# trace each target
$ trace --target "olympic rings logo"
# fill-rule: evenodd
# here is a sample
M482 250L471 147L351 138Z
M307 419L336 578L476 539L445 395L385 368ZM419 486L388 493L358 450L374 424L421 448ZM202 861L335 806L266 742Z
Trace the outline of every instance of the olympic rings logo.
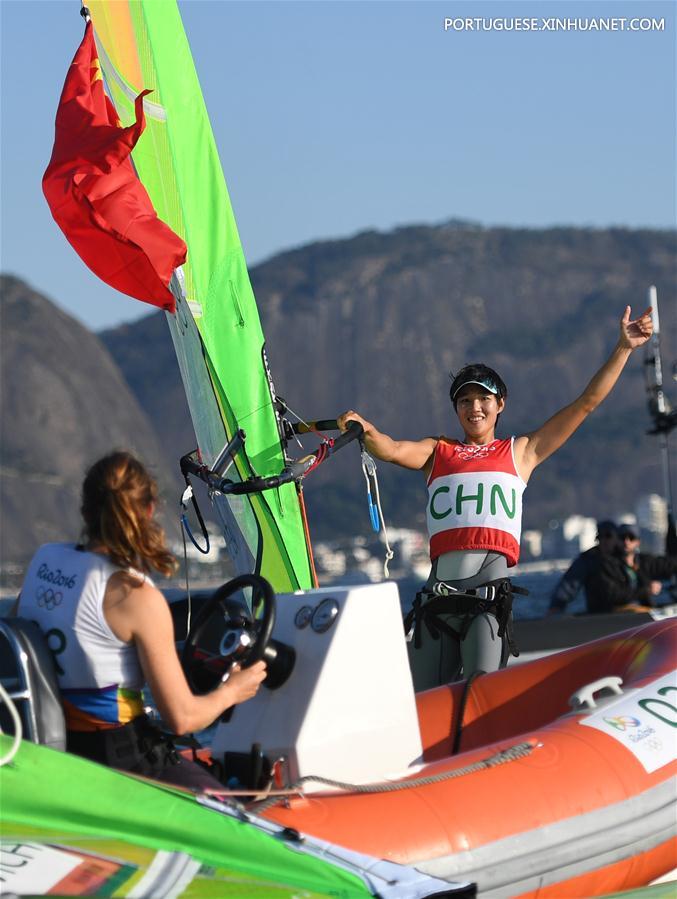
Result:
M51 588L47 588L43 586L39 586L36 592L38 606L46 608L46 610L51 611L61 603L64 595L59 591L55 591Z
M621 731L625 731L639 727L641 722L634 716L623 715L616 717L605 717L604 721L616 729Z

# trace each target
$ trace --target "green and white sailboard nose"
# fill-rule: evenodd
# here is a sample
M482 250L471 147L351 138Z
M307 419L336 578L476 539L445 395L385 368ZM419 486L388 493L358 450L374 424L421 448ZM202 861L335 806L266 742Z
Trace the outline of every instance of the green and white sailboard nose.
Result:
M135 168L160 218L187 242L188 259L171 286L177 298L176 315L167 315L201 455L208 467L239 428L246 432L246 441L227 474L233 480L244 480L253 475L275 475L284 468L285 460L274 404L274 391L265 356L265 341L228 192L190 49L175 0L92 0L88 3L106 86L123 125L134 121L134 99L144 88L154 91L143 100L147 126L132 154ZM238 573L258 572L270 581L276 591L287 592L316 585L301 491L292 483L267 492L242 496L214 495L214 506Z
M414 899L441 894L467 899L476 895L473 884L444 882L411 868L357 853L332 843L288 830L236 805L137 778L68 753L22 741L17 748L12 737L0 733L0 791L3 799L0 823L0 892L15 895L40 895L183 899L361 899L374 895L389 899Z

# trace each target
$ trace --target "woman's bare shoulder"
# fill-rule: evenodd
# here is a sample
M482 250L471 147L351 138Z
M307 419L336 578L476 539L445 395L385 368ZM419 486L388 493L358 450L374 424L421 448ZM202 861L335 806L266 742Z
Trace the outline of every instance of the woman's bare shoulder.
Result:
M115 622L121 630L125 630L125 638L129 628L133 631L149 622L156 622L170 616L167 601L159 589L148 579L134 572L121 571L113 574L109 580L104 601L104 609L108 620L111 625Z
M152 597L156 594L163 598L161 593L149 578L145 577L142 573L130 570L120 570L111 575L107 583L106 598L114 598L118 601L134 600L138 597Z

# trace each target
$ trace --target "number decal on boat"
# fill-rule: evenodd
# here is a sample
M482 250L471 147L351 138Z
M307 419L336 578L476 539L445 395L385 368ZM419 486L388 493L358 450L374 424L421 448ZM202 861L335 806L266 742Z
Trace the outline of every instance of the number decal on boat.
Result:
M581 719L580 724L602 731L624 745L638 760L649 773L660 769L675 759L677 752L677 742L675 731L677 724L677 706L666 697L677 692L676 673L672 672L628 695L623 696Z
M673 727L677 727L677 706L662 699L649 698L640 700L638 704L646 711ZM665 717L665 715L653 710L653 705L660 705L669 709L672 716L671 718ZM673 686L668 686L658 690L659 695L664 696L670 692L677 692L677 687Z

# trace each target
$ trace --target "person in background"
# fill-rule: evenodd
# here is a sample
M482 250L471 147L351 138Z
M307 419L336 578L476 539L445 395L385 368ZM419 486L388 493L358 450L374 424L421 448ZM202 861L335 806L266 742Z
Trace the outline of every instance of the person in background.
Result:
M518 654L511 637L513 588L509 570L518 562L521 531L522 495L534 470L561 447L611 391L634 350L648 342L652 333L651 308L633 321L629 305L620 320L620 333L612 353L579 396L529 433L503 440L496 437L497 422L506 405L507 387L495 371L482 363L464 367L453 379L449 396L463 439L430 436L417 440L399 440L379 431L376 426L350 409L336 419L341 430L346 430L351 419L362 424L365 448L375 457L424 474L428 489L427 515L432 572L423 594L415 603L414 637L422 632L416 621L425 620L427 606L444 597L446 607L444 624L451 639L438 642L450 646L453 657L449 666L453 678L500 669L507 664L509 650Z
M171 739L150 722L144 711L142 688L148 684L163 721L176 734L188 734L208 727L225 709L254 696L267 673L263 661L243 670L234 670L226 681L204 696L191 693L176 652L172 619L167 602L148 576L152 569L166 576L175 570L175 561L165 544L164 534L155 519L158 492L155 480L131 453L117 451L99 460L89 469L83 483L81 510L85 530L81 544L59 543L41 545L30 563L14 614L36 621L45 634L54 656L66 720L68 751L107 765L195 789L221 786L204 768L177 755Z
M591 593L592 588L597 585L593 578L599 566L601 557L605 555L614 555L621 546L617 527L612 520L604 520L597 523L596 545L580 554L562 576L551 595L548 614L556 614L565 612L567 607L576 597L582 588L585 592L586 604L588 610L601 604Z
M621 611L643 610L656 604L656 598L662 590L662 581L670 578L677 573L677 556L659 556L639 552L640 539L638 530L635 526L624 524L619 527L619 539L622 545L613 554L600 560L599 565L591 577L591 597L594 601L588 605L588 611L594 613Z

